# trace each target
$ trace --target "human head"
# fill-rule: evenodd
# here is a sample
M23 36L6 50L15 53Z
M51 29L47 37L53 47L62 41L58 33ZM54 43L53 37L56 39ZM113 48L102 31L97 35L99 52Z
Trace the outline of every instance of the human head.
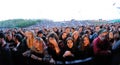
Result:
M26 31L25 34L27 38L27 40L26 38L28 48L32 48L34 39L34 35L32 31Z
M102 29L98 32L99 36L99 37L101 40L105 40L108 33L106 29Z
M22 36L20 34L16 34L15 33L14 38L15 43L22 42Z
M3 32L0 32L0 47L4 42L3 43L4 39L5 36Z
M62 40L63 40L67 38L67 33L65 32L64 31L61 35Z
M65 30L65 31L68 35L70 32L70 27L66 27Z
M39 50L39 51L43 51L46 47L46 46L42 38L38 37L36 37L33 43L33 46Z
M52 32L50 32L47 37L48 41L48 43L53 43L53 40L57 42L58 44L59 39L56 33Z
M34 33L31 31L26 31L25 34L26 37L31 39L34 38Z
M115 40L119 40L120 39L120 35L118 31L114 31L114 38Z
M72 37L75 41L76 40L79 38L79 32L78 31L74 31L72 35Z
M85 46L86 46L90 44L90 40L88 36L87 35L83 35L81 39L81 41L84 47Z
M39 37L43 37L43 31L41 30L40 29L37 33L38 38Z
M100 30L100 26L96 26L95 29L96 32L99 32Z
M73 41L72 37L68 37L66 40L68 49L69 48L72 48L74 44Z

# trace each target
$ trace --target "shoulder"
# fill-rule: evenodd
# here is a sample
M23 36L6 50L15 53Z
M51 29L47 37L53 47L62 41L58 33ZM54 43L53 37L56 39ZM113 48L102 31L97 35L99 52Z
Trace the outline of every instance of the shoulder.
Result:
M93 42L94 43L100 40L98 36L97 38L94 39Z

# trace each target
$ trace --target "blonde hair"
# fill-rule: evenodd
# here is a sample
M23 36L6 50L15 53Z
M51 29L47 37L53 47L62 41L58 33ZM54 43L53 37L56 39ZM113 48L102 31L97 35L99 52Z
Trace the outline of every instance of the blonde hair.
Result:
M35 40L37 40L39 44L43 45L38 47L39 49L39 51L35 49L35 45L33 43L33 47L34 48L30 49L36 52L43 53L47 47L45 43L42 38L38 37L36 37Z
M74 31L72 34L73 41L75 41L74 35L77 34L78 34L78 39L79 37L79 32L78 31Z
M28 48L32 48L34 39L34 33L31 31L26 31L25 34L27 38L27 40L26 38ZM26 35L31 35L31 38L28 38L30 37Z

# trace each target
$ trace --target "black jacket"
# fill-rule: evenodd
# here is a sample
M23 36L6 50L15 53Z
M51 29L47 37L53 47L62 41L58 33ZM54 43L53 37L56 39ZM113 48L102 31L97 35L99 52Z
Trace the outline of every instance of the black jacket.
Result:
M5 46L0 46L0 65L13 65L12 60L10 59L12 59L10 50L8 44L3 45Z

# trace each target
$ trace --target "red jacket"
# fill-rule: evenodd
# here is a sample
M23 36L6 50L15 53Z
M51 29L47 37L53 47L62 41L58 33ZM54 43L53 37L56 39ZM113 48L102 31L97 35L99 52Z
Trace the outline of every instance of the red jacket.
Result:
M103 40L103 41L99 39L101 38L98 37L94 39L93 44L93 50L95 55L106 55L110 53L109 51L110 49L110 45L108 41L107 40Z

